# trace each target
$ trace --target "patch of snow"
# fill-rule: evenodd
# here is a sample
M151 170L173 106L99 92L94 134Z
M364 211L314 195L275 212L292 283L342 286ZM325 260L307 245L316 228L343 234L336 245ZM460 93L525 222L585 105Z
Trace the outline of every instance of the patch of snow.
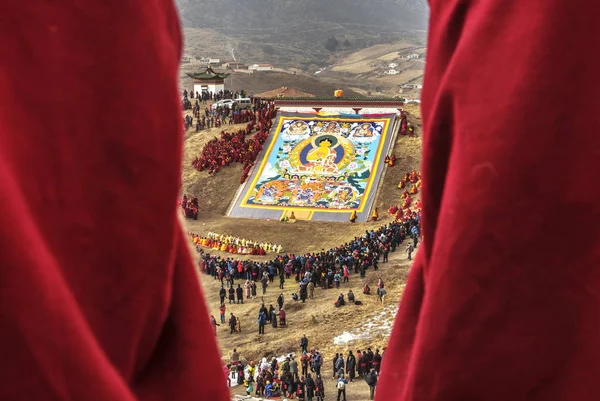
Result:
M358 340L368 340L372 338L376 335L380 335L389 336L391 333L397 305L393 304L386 307L379 313L367 319L358 327L350 331L346 331L334 338L333 341L334 345L347 345L352 342Z

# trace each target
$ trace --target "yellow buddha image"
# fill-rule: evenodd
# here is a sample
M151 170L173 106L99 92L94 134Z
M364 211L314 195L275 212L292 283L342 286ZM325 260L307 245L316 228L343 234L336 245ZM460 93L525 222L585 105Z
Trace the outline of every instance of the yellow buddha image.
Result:
M331 139L327 138L323 138L318 142L318 146L312 149L307 153L306 160L311 166L312 171L317 172L338 172L338 168L335 164L335 160L337 155L336 151L332 147L333 144Z
M354 148L351 142L347 139L340 136L328 134L323 134L305 139L296 145L289 154L291 170L302 173L307 172L318 175L323 174L339 174L340 170L346 166L354 156Z
M335 158L336 152L331 148L332 144L331 139L325 138L318 142L318 147L313 149L309 151L306 157L307 161L315 163L322 162L330 156L333 155Z

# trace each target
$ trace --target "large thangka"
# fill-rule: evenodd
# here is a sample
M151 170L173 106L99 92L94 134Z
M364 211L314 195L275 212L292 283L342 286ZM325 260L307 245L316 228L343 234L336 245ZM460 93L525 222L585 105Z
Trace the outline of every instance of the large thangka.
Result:
M386 139L388 128L393 116L354 117L348 116L324 117L303 117L297 116L281 116L273 137L256 172L252 177L239 203L239 207L284 210L302 209L306 211L321 212L363 212L370 193L376 180L376 172L387 152Z

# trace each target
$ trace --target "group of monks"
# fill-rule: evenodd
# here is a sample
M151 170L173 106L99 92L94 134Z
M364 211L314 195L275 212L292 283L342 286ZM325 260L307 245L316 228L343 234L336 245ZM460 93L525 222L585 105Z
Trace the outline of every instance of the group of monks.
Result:
M407 135L408 133L408 136L412 137L415 135L414 126L411 124L407 122L407 118L406 113L403 112L401 118L400 134L403 135Z
M236 237L229 235L225 235L212 232L209 232L206 237L199 236L193 233L189 233L194 244L216 250L235 254L256 255L265 255L268 253L280 253L284 251L282 246L264 242L260 243L243 238Z
M403 200L401 206L395 205L391 205L388 210L388 214L394 217L396 221L400 221L404 220L409 219L420 213L422 207L421 200L417 200L413 206L412 204L412 200L409 195L407 198ZM413 207L411 210L411 206Z
M401 180L397 187L400 189L405 189L409 183L414 184L410 190L408 190L408 194L415 195L417 194L422 186L421 173L414 170L411 173L407 172Z
M215 138L207 143L204 147L201 155L192 161L192 165L199 171L208 170L210 174L215 174L223 167L233 163L244 163L244 170L240 183L242 183L246 180L250 170L263 146L264 143L268 137L271 124L272 110L268 109L260 112L260 119L258 123L251 121L246 128L233 133L221 132L220 138ZM251 135L255 128L259 130L252 138L246 139L246 136Z
M188 201L188 196L184 194L181 200L178 202L184 216L184 217L192 219L197 220L198 214L198 210L199 206L197 197L191 197Z
M422 207L420 199L413 203L413 198L410 196L418 194L419 190L422 186L422 180L420 172L414 170L406 173L400 182L398 186L399 189L405 189L400 197L401 201L401 205L391 205L387 214L395 216L395 220L400 221L415 215L415 213L419 214ZM414 184L410 190L406 189L408 183ZM409 209L413 206L413 210Z
M396 157L393 153L391 156L389 155L386 156L384 161L386 165L390 166L388 167L392 167L395 165Z

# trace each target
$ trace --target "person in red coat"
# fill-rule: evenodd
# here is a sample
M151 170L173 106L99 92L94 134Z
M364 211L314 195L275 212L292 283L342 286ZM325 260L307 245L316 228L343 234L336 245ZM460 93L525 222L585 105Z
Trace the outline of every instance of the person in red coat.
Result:
M600 85L600 53L592 50L600 47L600 3L588 1L574 5L557 0L538 2L470 1L430 1L430 25L422 106L424 152L423 156L422 223L424 239L412 267L383 363L376 399L382 401L597 401L600 396L600 190L600 126L598 89ZM566 209L569 217L562 223L564 238L556 233ZM558 99L570 99L562 106Z
M158 0L142 4L129 0L53 2L7 0L0 3L0 48L2 52L0 71L0 220L0 400L172 401L230 400L207 308L188 249L190 240L183 233L177 209L182 151L182 125L178 83L182 38L177 12L171 0Z

